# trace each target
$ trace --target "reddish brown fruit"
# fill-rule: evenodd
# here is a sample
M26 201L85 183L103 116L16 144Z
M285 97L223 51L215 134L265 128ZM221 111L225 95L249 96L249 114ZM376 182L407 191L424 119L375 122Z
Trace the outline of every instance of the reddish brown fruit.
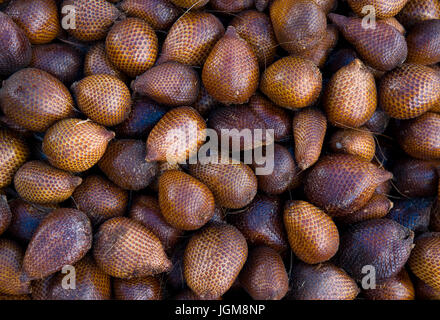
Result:
M35 68L25 68L15 73L4 82L0 92L0 105L5 115L19 125L29 130L43 132L47 130L51 125L57 121L72 115L74 103L69 91L58 79L46 72Z
M166 221L175 228L183 230L195 230L200 228L208 222L213 217L215 205L214 196L207 186L191 176L180 171L174 170L168 170L162 174L159 180L159 203L161 211Z
M239 36L248 42L253 48L259 63L260 68L264 68L272 64L275 57L277 45L276 39L270 19L266 14L253 10L250 10L239 13L229 24L235 28Z
M235 227L225 224L212 224L192 236L185 250L184 259L184 275L187 283L191 290L203 299L210 298L217 298L221 296L231 287L245 263L248 255L248 249L245 238Z
M11 18L2 12L0 12L0 48L1 46L0 55L0 76L7 76L25 67L30 63L32 51L29 40L23 30L15 24Z
M83 258L92 245L92 228L89 220L85 214L78 210L61 208L55 210L46 216L35 232L27 248L23 262L23 270L24 276L31 280L43 278L62 269L66 265L71 265Z
M240 274L239 279L241 285L249 294L254 300L280 300L285 296L289 288L288 277L282 258L276 251L268 247L261 246L250 251L246 264Z
M373 133L376 134L380 134L384 133L388 126L390 118L388 114L387 113L383 111L383 109L378 106L375 111L371 117L364 125L365 128L369 130Z
M437 194L438 182L439 177L435 170L440 169L440 161L426 161L410 158L398 159L393 167L394 184L399 193L403 194L411 198L422 197L430 197Z
M320 156L327 128L327 120L324 114L320 110L313 108L308 108L296 113L293 119L293 131L295 150L295 160L297 161L299 169L304 170L316 163Z
M8 186L12 181L13 177L15 173L25 162L29 156L30 151L24 140L17 135L13 132L6 129L0 128L0 153L2 156L0 159L0 188Z
M45 278L31 281L31 294L32 300L48 300L49 298L50 292L49 290L51 283L52 280L56 274L57 273L53 274L52 274Z
M270 129L274 130L274 137L275 141L285 140L291 135L292 125L291 118L286 110L277 106L263 96L257 93L251 97L249 101L248 108L251 109L254 114L264 122L266 129Z
M327 23L325 13L318 4L311 0L275 0L270 7L270 16L277 39L281 46L290 53L294 55L311 49L316 46L325 34Z
M75 8L75 28L70 28L67 30L70 35L81 41L94 41L104 39L110 28L120 15L120 13L116 8L116 7L107 1L103 0L64 0L61 7L71 6ZM66 10L67 14L71 14L71 10ZM66 15L62 17L65 19Z
M344 128L360 127L372 117L376 109L377 103L377 95L375 79L371 73L367 70L365 66L359 59L355 59L354 61L338 70L332 77L326 89L324 96L324 106L329 120L333 125Z
M341 222L345 224L353 224L359 222L374 219L384 218L393 207L393 203L385 196L387 195L380 194L376 191L366 205L357 211L347 215L339 218L337 222Z
M123 12L129 16L143 19L155 29L162 30L167 30L178 17L180 12L178 8L173 5L170 1L166 0L125 0L120 3L120 8Z
M392 17L384 19L382 21L392 26L398 30L402 35L405 35L406 33L406 31L404 27L396 18Z
M333 257L338 250L339 244L339 232L333 220L323 211L311 204L304 201L290 201L286 203L284 210L284 223L288 237L290 246L297 257L303 261L310 264L315 264L327 261Z
M376 25L374 29L368 29L363 27L363 22L361 18L349 18L338 14L330 13L329 18L338 28L347 40L354 46L364 62L375 69L382 71L389 71L400 65L406 60L407 54L407 47L405 37L395 28L386 23L379 20L375 22Z
M408 50L408 57L407 62L428 65L435 64L440 62L440 20L428 20L418 24L412 29L407 38Z
M222 300L222 298L221 297L213 298L202 298L189 289L184 289L173 297L172 300L190 300L194 301L199 300L205 301L214 300Z
M164 115L152 130L147 139L147 150L146 161L167 161L171 163L179 163L188 159L195 155L206 139L206 124L203 118L193 108L184 106L173 109Z
M5 300L9 301L14 300L31 300L31 299L30 295L0 295L0 300Z
M5 196L1 194L0 197L0 235L4 233L7 230L11 223L12 218L12 214L6 196Z
M213 9L217 10L221 12L234 13L240 12L253 6L254 2L253 0L210 0L210 4L213 8Z
M209 94L215 99L224 104L242 104L248 102L249 98L254 94L258 87L259 71L258 60L250 44L240 37L234 27L229 26L226 33L215 45L209 54L203 67L202 76L202 80L205 87Z
M140 190L145 188L152 182L158 171L158 166L156 162L146 162L145 159L147 153L144 142L140 140L127 139L125 140L117 140L110 143L104 155L98 164L100 168L112 182L116 184L120 187L127 190Z
M393 17L405 6L408 0L379 0L375 1L363 0L348 0L348 3L354 12L359 16L363 16L367 14L364 9L365 6L369 5L373 7L375 11L375 14L378 19L382 19L386 18Z
M53 0L35 0L31 1L23 0L13 0L5 10L4 12L11 17L18 26L23 29L30 42L33 44L41 44L48 43L55 39L61 30L58 14L58 10L56 2Z
M87 76L102 74L106 74L114 76L124 82L127 80L127 76L124 74L114 66L108 57L105 50L105 42L99 42L90 48L85 57L84 64L84 75Z
M177 229L168 224L161 213L158 200L152 197L143 195L139 195L134 198L128 217L139 222L154 233L160 240L166 250L174 247L183 235L183 231Z
M170 0L173 4L177 5L177 6L185 8L198 9L206 5L209 1L210 0Z
M416 296L417 300L440 300L440 290L436 290L431 287L418 278L416 278L415 282Z
M363 290L363 295L366 299L371 300L415 300L415 292L413 284L406 270L402 269L397 275L388 279L381 283L377 284L375 289L371 289Z
M161 175L165 172L169 170L182 170L182 169L179 164L172 164L165 161L166 162L159 162L158 164L158 168L159 166L158 172L153 182L149 186L153 191L158 192L159 188L159 180Z
M190 105L194 103L198 96L200 85L200 81L197 73L193 68L174 61L170 61L156 66L148 70L140 76L132 83L131 88L136 92L149 97L157 102L165 105L174 106Z
M211 50L219 39L224 35L225 30L222 24L218 18L212 14L205 12L188 12L180 17L174 24L169 31L162 47L161 55L158 60L158 64L169 61L175 61L192 66L202 66Z
M229 214L227 217L228 222L238 228L245 237L249 245L258 246L268 246L281 253L287 250L288 246L287 237L284 226L282 216L282 205L280 199L276 197L272 197L262 194L258 194L244 212L233 214Z
M88 215L93 225L99 224L111 218L124 215L128 202L128 192L120 188L104 178L96 175L89 175L75 191L72 197L77 208Z
M33 46L32 53L32 59L30 63L31 67L40 69L49 73L54 76L68 86L75 81L79 76L82 65L82 57L78 50L71 46L66 44L53 43L52 44Z
M209 94L206 90L206 88L201 84L199 92L199 94L196 101L192 106L197 112L199 112L202 117L207 117L212 110L218 105L218 102L211 96Z
M436 0L409 0L406 5L399 13L397 17L401 23L408 27L410 27L416 24L425 20L436 19L440 19L440 3Z
M318 4L327 15L330 11L331 11L336 8L337 4L337 0L314 0L314 2Z
M272 0L255 0L255 6L258 11L262 12L266 10L266 9L269 5Z
M403 126L398 130L397 135L399 143L402 148L406 153L415 158L428 160L431 159L440 159L440 135L438 134L440 131L440 114L436 113L428 112L417 118L407 121L401 125Z
M143 20L136 18L128 18L114 25L107 35L105 47L107 56L114 66L126 74L133 78L143 73L153 66L156 60L158 49L158 39L153 29Z
M336 153L344 153L354 155L368 161L371 161L375 155L376 149L376 145L374 137L372 133L368 130L364 128L357 129L340 129L333 133L331 137L329 142L331 150Z
M296 300L354 300L360 291L355 281L342 269L328 262L317 265L310 265L300 262L294 265L292 269L292 288L289 297Z
M423 114L433 107L440 103L440 75L434 70L426 66L411 64L406 64L401 67L394 70L383 77L380 84L379 93L380 105L391 117L399 119L408 119L415 118Z
M207 185L209 189L213 192L216 202L222 207L234 209L243 208L251 202L257 193L257 179L254 173L250 167L240 162L236 162L232 163L231 159L227 158L220 158L218 163L199 164L191 164L189 169L191 174L203 183Z
M108 144L115 136L114 132L109 131L103 127L90 121L86 121L79 119L70 118L58 122L47 130L44 137L42 149L51 164L56 167L67 171L76 172L82 172L94 166L101 158L106 150Z
M423 236L415 241L415 247L411 254L408 262L411 270L417 277L436 290L440 290L440 233L431 233Z
M72 266L75 268L75 290L63 288L63 280L67 276L63 273L59 273L51 279L51 283L49 287L49 296L47 300L109 300L111 297L111 278L101 270L96 264L91 255L87 255Z
M377 186L386 181L392 179L392 173L379 168L375 165L359 158L355 156L339 154L340 155L329 155L321 158L311 171L308 176L305 182L305 191L306 195L311 202L321 208L331 216L340 216L355 212L364 206L371 198Z
M106 273L117 278L130 278L143 277L169 271L171 268L171 264L166 255L163 247L160 241L153 233L138 222L124 217L118 217L106 221L100 227L95 237L93 249L93 253L95 260L100 268Z
M160 280L154 277L149 276L149 277L140 278L132 279L113 279L113 288L114 296L116 300L162 300L162 286Z
M7 239L0 239L0 293L4 294L13 295L27 294L30 293L30 281L21 281L21 271L23 262L24 252L22 248L15 242Z
M89 118L99 124L106 126L113 126L121 123L128 118L131 108L131 94L129 88L121 80L109 75L102 74L89 76L74 84L72 88L75 93L78 106L81 111Z
M289 109L294 109L306 107L313 104L318 98L322 88L322 76L320 70L310 61L299 57L289 56L281 59L275 62L264 71L260 84L260 90L276 104Z
M360 281L365 277L364 266L369 265L375 268L377 282L381 281L394 276L400 272L407 261L413 246L414 233L396 222L388 219L375 219L362 222L352 225L341 235L340 248L336 260L338 265L345 270L356 280Z
M16 190L22 199L31 202L42 204L63 202L71 196L75 188L81 184L82 179L64 171L55 168L40 161L31 161L24 164L17 172L14 177L14 185Z

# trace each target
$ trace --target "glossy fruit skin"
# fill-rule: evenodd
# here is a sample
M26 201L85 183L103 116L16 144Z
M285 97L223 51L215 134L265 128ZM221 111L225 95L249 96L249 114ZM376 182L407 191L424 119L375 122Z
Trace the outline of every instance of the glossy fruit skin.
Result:
M288 201L285 205L283 218L289 241L290 246L297 257L306 263L313 264L321 263L327 261L333 257L338 250L339 244L339 232L333 220L323 211L308 202L302 201Z
M140 18L145 20L149 24L151 25L153 29L165 30L169 29L169 28L178 17L180 12L178 8L173 5L170 1L166 0L149 0L145 1L139 0L125 0L120 3L120 8L123 12L129 16Z
M239 276L240 283L254 300L280 300L286 295L289 286L288 281L288 276L281 256L274 250L268 247L260 246L250 251L247 261Z
M149 276L169 271L171 268L171 263L168 259L164 251L163 246L159 240L153 233L138 222L125 217L116 217L105 222L101 225L95 237L95 241L93 247L93 256L99 267L106 273L113 277L126 279Z
M315 108L308 108L300 111L294 115L292 124L295 149L295 159L300 169L305 170L317 162L320 156L327 128L327 120L325 115L319 110Z
M338 127L347 128L345 127L353 128L360 127L372 117L376 109L377 103L377 95L376 84L373 75L370 73L359 59L355 59L349 64L338 70L332 77L326 88L323 100L326 113L330 123Z
M170 163L179 163L188 159L195 155L206 139L206 122L195 109L185 106L173 109L165 114L154 127L150 133L146 142L147 150L146 161L167 161ZM180 143L173 142L177 137Z
M257 57L260 68L264 68L272 63L275 57L277 43L270 19L266 14L253 10L248 10L239 13L229 24L235 28L239 36L251 44Z
M179 241L183 235L183 231L175 228L168 224L161 212L158 200L150 196L143 195L139 195L133 199L131 208L128 214L128 217L139 222L154 233L159 239L163 245L165 250L168 250L174 247Z
M309 265L303 262L297 262L292 269L292 276L291 291L289 294L289 298L297 300L354 300L360 291L355 281L342 269L335 266L334 264L327 262L317 265Z
M384 132L388 126L390 118L388 114L381 108L378 106L375 111L371 117L364 125L365 128L369 130L374 134L380 134Z
M426 65L431 65L440 62L440 20L430 20L424 21L418 24L412 29L407 38L408 50L408 57L407 62L412 63L416 63Z
M158 172L155 178L149 187L153 190L153 191L158 192L159 188L159 180L161 175L165 172L169 170L182 170L182 169L179 164L173 164L165 161L163 162L158 162L158 168L159 166Z
M4 233L9 227L11 223L12 218L12 214L6 196L2 194L0 194L0 235Z
M25 162L30 155L30 151L27 145L23 139L9 129L0 128L0 154L2 154L0 161L0 188L6 187L8 185L12 182L15 173Z
M15 24L11 18L2 12L0 12L0 41L1 45L0 56L0 76L7 76L25 67L30 63L32 52L30 43L24 31Z
M206 5L209 1L210 0L170 0L171 2L177 6L185 8L198 9Z
M440 266L439 262L440 256L440 233L429 233L415 240L415 247L412 252L408 262L411 270L417 277L436 290L440 290Z
M148 277L132 279L113 279L113 289L114 295L116 300L162 300L162 285L159 279L149 276Z
M290 56L282 58L274 63L265 70L262 76L260 84L260 89L271 101L280 106L289 109L303 108L311 105L317 100L322 88L322 76L320 71L311 61L298 57Z
M24 251L16 242L6 239L0 239L0 293L4 294L15 295L26 294L30 293L30 281L21 281L20 277L23 263Z
M252 46L239 36L236 30L233 26L229 26L225 34L215 45L209 54L203 67L202 74L202 81L208 93L216 100L224 104L245 104L258 88L259 72L258 60L253 50Z
M127 190L140 190L145 188L152 182L158 171L158 166L156 162L146 162L145 157L147 153L144 142L140 140L128 139L124 139L120 140L116 140L110 143L104 155L98 164L99 168L103 171L110 180L120 187Z
M35 231L38 227L42 220L51 212L59 206L55 205L44 206L28 202L21 199L15 199L10 202L10 209L12 214L11 223L9 227L8 232L13 238L17 239L23 243L28 243L31 239Z
M66 29L68 33L80 41L95 41L104 39L109 30L120 14L116 7L107 1L103 0L64 0L61 7L72 6L75 8L75 28Z
M33 131L44 132L55 122L72 115L74 103L71 94L61 81L44 71L33 68L25 68L15 73L5 81L0 91L0 106L6 116L19 125L29 130Z
M365 275L361 270L366 265L370 265L374 267L376 271L376 278L378 282L394 276L400 272L410 256L414 237L414 233L396 222L388 219L374 219L351 225L345 232L341 234L340 247L336 258L337 264L345 270L356 280L361 280Z
M197 230L207 223L214 216L215 201L212 193L207 186L191 176L183 172L176 170L168 170L162 174L159 180L159 203L161 211L166 221L175 228L183 230Z
M405 227L410 229L416 233L420 233L427 232L429 227L430 219L430 215L433 204L432 200L428 198L418 198L416 199L412 199L396 200L393 207L386 217L386 218L391 219L397 222Z
M221 206L226 208L235 209L243 208L251 202L257 193L257 179L254 173L250 167L242 163L231 163L231 160L226 158L220 158L218 163L198 164L190 164L189 168L190 174L206 185L213 192L216 202Z
M62 202L69 198L72 194L75 188L81 184L82 179L62 170L53 167L41 161L29 161L22 166L17 172L14 177L14 186L21 198L27 201L40 204L57 203Z
M391 179L392 175L390 172L380 169L373 164L352 155L336 154L322 157L310 172L305 182L305 193L308 199L315 205L322 209L331 216L342 216L356 211L363 207L371 198L377 186L386 181Z
M115 136L114 132L109 131L102 126L89 121L85 121L80 119L69 118L60 121L55 124L46 131L43 142L43 151L52 165L60 169L72 172L81 172L90 168L98 162L104 154L108 144Z
M184 257L184 276L189 288L202 298L217 298L222 296L232 285L245 263L248 255L248 249L245 238L235 227L225 224L211 224L192 236L185 250Z
M49 289L49 295L47 300L110 300L111 296L111 278L98 267L90 254L89 254L72 266L75 268L75 276L76 288L73 290L65 290L62 285L63 279L66 275L62 273L58 273L51 279Z
M376 289L363 290L363 296L370 300L415 300L415 292L413 284L406 270L402 269L397 275L386 280L382 283L376 285Z
M84 75L88 76L100 74L106 74L114 76L122 81L126 82L127 76L121 71L116 68L112 63L108 57L105 50L105 42L99 42L90 48L85 57L84 64Z
M264 122L266 129L274 129L274 137L275 141L279 141L287 139L289 135L291 135L292 124L290 114L284 109L279 107L274 104L269 100L262 95L258 93L251 97L248 104L248 108L255 114Z
M214 9L222 12L226 12L231 13L240 12L253 6L254 1L252 0L210 0L210 4L213 8Z
M278 144L274 144L274 148L273 169L270 174L262 175L257 176L259 188L263 191L268 194L276 195L281 194L287 190L298 173L299 170L297 169L294 158L293 158L288 149L283 146ZM253 168L263 168L268 165L267 161L263 164L253 164Z
M128 192L120 188L103 177L95 175L90 175L84 179L83 183L76 189L72 196L77 208L88 215L93 225L99 224L111 218L124 215L126 209L128 204Z
M425 66L413 64L406 64L388 73L382 79L379 89L379 100L382 107L391 117L399 119L408 119L415 118L423 114L440 102L440 75L432 69Z
M79 76L83 61L82 57L79 51L70 45L64 44L53 43L51 44L33 46L32 53L32 58L30 63L30 67L40 69L49 73L54 76L68 86L75 81Z
M389 71L402 64L406 59L408 50L404 36L398 30L386 23L381 21L376 21L376 29L366 29L362 27L362 18L349 18L338 14L330 13L329 18L332 22L336 24L338 28L344 36L355 48L366 64L380 71Z
M437 194L438 182L438 175L435 170L440 168L440 161L427 161L410 158L404 158L398 160L393 167L394 183L399 192L411 198L422 197L430 197Z
M416 292L416 296L417 300L440 300L440 290L436 290L431 287L418 278L416 278L414 283Z
M66 265L71 265L83 258L92 245L92 229L90 221L84 213L78 210L63 208L54 210L44 218L35 232L26 250L23 262L23 271L26 277L31 280L43 278L62 269Z
M376 148L376 143L373 134L365 128L361 128L356 130L352 129L341 129L337 131L331 136L330 141L330 147L334 153L342 153L351 154L359 157L368 161L372 160L375 154Z
M167 112L167 108L152 101L146 98L134 100L131 110L131 112L126 120L114 128L113 128L116 134L119 138L134 138L138 137L143 139L147 138L152 129L165 114Z
M115 24L107 35L105 47L107 56L114 66L126 74L133 78L145 72L154 65L158 52L158 39L153 29L143 20L136 18L128 18Z
M362 12L364 7L367 5L371 5L375 10L376 17L379 19L389 18L390 17L394 17L406 4L409 0L380 0L376 1L360 0L348 0L348 3L354 12L359 16L364 16L367 12Z
M84 78L72 86L75 93L78 106L81 111L89 118L96 123L106 126L114 126L121 123L129 117L132 103L130 90L121 80L109 75L102 74L100 75L92 75Z
M440 137L438 133L440 129L440 114L436 113L428 112L419 117L405 122L404 122L401 129L397 132L398 141L401 147L406 153L415 158L429 160L433 160L440 159Z
M40 44L49 43L54 40L61 30L58 14L58 9L54 0L36 0L32 1L22 0L12 0L4 12L13 19L20 28L24 30L31 44Z
M202 66L211 50L219 39L224 35L225 30L223 25L217 17L212 14L205 12L188 12L177 20L170 29L163 44L161 53L158 59L158 64L169 61L175 61L192 66Z
M170 106L175 106L190 105L194 103L198 96L200 85L200 81L197 73L193 68L174 61L169 61L153 67L135 79L131 86L134 91L146 96L159 103Z
M433 0L409 0L406 5L399 13L397 16L398 20L407 27L410 27L420 22L425 20L436 19L440 19L440 2Z
M327 24L325 14L321 7L313 1L307 0L275 0L270 7L270 15L272 23L278 42L285 50L294 55L311 49L318 44L319 40L324 36Z

